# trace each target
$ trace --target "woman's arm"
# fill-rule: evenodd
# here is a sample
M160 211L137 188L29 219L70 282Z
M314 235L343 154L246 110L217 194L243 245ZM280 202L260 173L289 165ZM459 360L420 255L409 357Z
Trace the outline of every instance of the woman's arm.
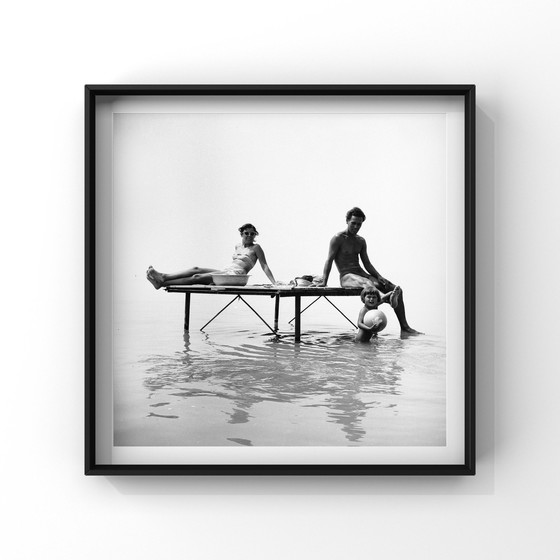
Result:
M263 250L259 245L255 245L255 252L263 270L268 278L272 283L276 283L274 276L267 263L265 255Z

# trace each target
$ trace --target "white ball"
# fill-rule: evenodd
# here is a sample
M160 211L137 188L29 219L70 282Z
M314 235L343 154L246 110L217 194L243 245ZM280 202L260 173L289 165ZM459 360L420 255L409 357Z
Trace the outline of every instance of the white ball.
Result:
M387 318L383 312L376 309L374 309L367 312L364 317L363 323L370 327L374 327L375 332L380 332L386 327L387 323Z

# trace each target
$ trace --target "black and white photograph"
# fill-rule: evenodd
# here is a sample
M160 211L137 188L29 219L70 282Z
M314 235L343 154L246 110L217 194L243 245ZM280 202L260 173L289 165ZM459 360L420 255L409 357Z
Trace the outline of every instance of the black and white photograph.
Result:
M96 107L96 291L98 310L97 383L98 463L111 465L146 464L361 465L465 465L465 379L465 319L472 300L466 299L465 196L473 186L465 184L465 90L427 95L378 95L374 88L357 95L210 95L133 97L129 95Z
M397 560L556 560L560 456L559 377L555 336L560 298L549 281L560 274L558 55L558 2L450 1L231 0L165 0L161 2L32 0L3 6L2 123L2 388L0 441L3 519L0 558L11 560L168 560L350 560L382 556Z

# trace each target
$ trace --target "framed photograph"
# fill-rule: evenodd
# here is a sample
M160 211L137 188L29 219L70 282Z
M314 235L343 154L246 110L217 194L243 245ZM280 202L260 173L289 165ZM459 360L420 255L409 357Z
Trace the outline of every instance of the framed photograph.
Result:
M475 91L474 85L85 85L85 348L85 472L89 475L471 475L475 473Z

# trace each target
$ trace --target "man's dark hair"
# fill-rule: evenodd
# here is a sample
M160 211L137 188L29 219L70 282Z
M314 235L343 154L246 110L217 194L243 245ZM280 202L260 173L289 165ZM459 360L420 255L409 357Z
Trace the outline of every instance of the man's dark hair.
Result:
M366 217L364 213L360 208L356 207L354 207L347 212L346 217L346 222L350 221L351 217L353 216L361 218L365 221Z

